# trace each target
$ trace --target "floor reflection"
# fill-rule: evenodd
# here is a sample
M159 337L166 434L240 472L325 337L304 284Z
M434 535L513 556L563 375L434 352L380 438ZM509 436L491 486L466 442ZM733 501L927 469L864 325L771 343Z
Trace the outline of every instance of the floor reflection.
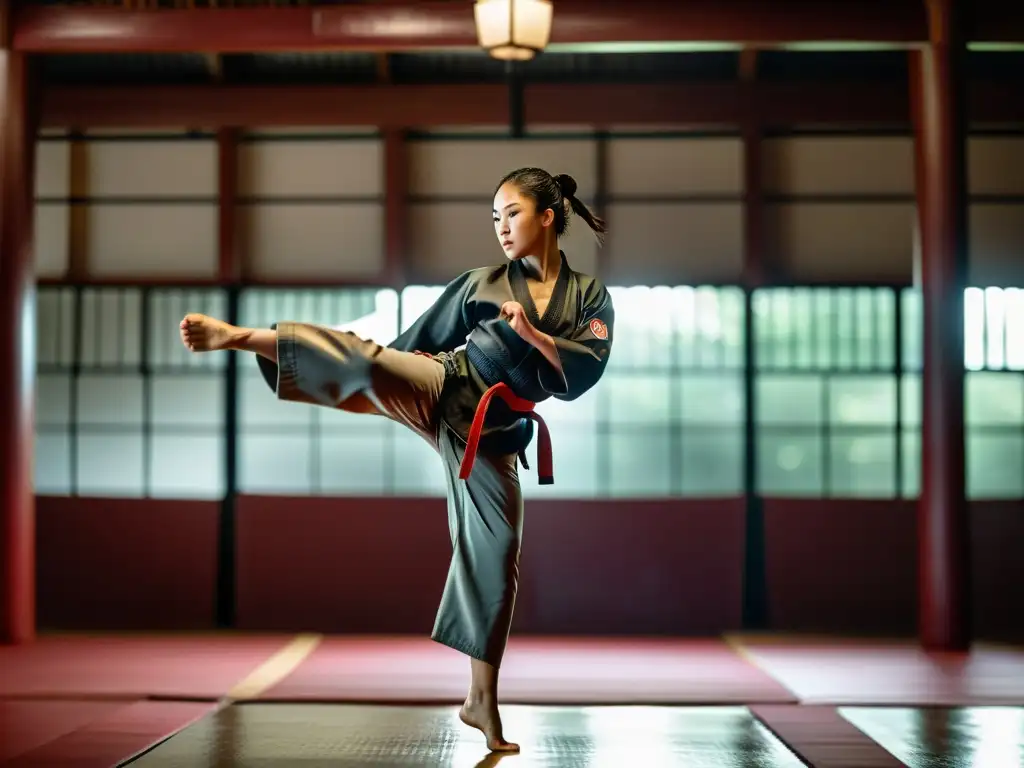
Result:
M481 736L459 723L456 707L412 707L311 704L247 704L228 708L191 726L130 765L148 768L174 766L204 767L285 765L348 767L435 766L442 768L533 768L537 767L624 768L687 766L693 768L800 768L803 763L741 707L564 707L508 706L502 711L507 736L522 745L522 754L505 756L488 755Z
M845 707L839 710L843 716L911 768L1019 768L1024 765L1024 708L996 707L977 707L938 709Z

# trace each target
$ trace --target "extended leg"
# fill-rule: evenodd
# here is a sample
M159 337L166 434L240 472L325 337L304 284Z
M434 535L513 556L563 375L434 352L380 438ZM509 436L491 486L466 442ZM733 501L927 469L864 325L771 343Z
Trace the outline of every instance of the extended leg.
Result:
M253 352L275 362L277 361L277 334L275 330L242 328L230 325L220 320L201 314L188 314L180 323L179 330L182 341L191 351L198 352L216 351L230 349Z
M430 358L387 348L349 332L304 323L284 322L271 329L239 328L202 314L189 314L181 321L180 332L183 344L194 352L233 350L255 353L264 378L280 399L319 405L361 413L381 413L413 429L432 442L434 438L433 414L444 383L444 366Z
M497 702L497 679L511 624L518 584L518 568L523 520L523 502L514 456L479 456L469 479L461 482L457 476L465 444L443 426L438 437L439 449L447 470L449 518L453 555L432 638L471 657L472 681L469 693L460 714L464 722L483 731L491 750L516 751L519 747L504 740Z

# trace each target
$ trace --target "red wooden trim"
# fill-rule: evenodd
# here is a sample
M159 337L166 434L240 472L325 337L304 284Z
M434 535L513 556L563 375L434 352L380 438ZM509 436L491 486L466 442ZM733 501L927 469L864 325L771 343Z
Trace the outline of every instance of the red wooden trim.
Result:
M384 129L454 125L509 125L507 89L499 85L235 86L201 86L97 87L49 87L43 93L42 118L44 127L86 127L163 128L182 125L227 126L378 126ZM892 126L910 129L910 106L906 84L846 83L840 87L832 84L735 83L627 84L539 84L525 86L525 113L530 124L593 125L597 127L660 124L688 125L699 128L722 126L739 128L744 115L752 109L766 129L799 125ZM1024 84L976 82L968 90L972 122L1024 124Z
M10 3L0 4L0 142L0 252L5 263L0 271L0 447L0 577L0 643L21 643L33 640L36 628L35 539L33 477L33 389L31 384L35 355L34 343L24 331L25 318L33 311L33 217L35 97L28 56L8 48Z
M74 125L121 128L145 127L164 128L183 125L263 127L274 126L364 126L397 127L454 124L507 123L507 92L501 85L419 86L214 86L50 87L43 92L43 127Z
M947 320L961 311L967 250L968 202L965 138L966 89L962 81L966 55L956 0L930 0L933 42L911 58L911 78L914 110L916 177L919 188L920 269L923 303L923 331L921 492L918 504L919 633L922 646L933 650L964 651L970 648L972 616L970 578L970 517L965 495L963 332Z
M376 51L477 47L472 5L441 0L395 0L391 2L325 7L236 8L128 11L122 8L79 6L30 6L23 9L16 20L14 43L18 50L34 53L101 52L194 52L215 53L338 49ZM920 0L894 0L870 4L848 0L823 3L783 0L766 3L759 0L689 0L684 3L666 3L659 0L557 0L551 43L564 45L615 42L703 42L780 44L785 42L868 41L901 44L920 43L927 39L924 7ZM1013 17L992 3L978 26L1007 41L1005 18Z

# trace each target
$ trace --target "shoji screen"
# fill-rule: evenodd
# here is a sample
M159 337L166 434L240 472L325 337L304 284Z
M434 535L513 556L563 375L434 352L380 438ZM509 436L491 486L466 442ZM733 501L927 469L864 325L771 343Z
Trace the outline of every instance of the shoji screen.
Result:
M981 286L1024 286L1024 180L1024 139L1019 136L975 136L968 142L968 183L972 198L969 218L970 272L969 283Z
M239 148L238 180L240 240L246 249L249 275L260 280L317 281L368 278L380 273L384 261L383 184L383 156L381 140L373 129L327 134L296 129L286 132L248 134Z
M176 131L160 134L105 131L90 133L84 137L82 180L86 197L74 204L86 206L83 242L90 277L125 279L208 279L217 276L217 146L213 134Z
M497 183L509 171L526 166L541 167L554 174L567 172L577 180L579 198L592 204L596 186L596 143L592 135L571 134L536 136L523 140L499 138L482 133L477 135L434 134L413 140L410 147L410 216L411 263L414 274L424 282L444 284L468 268L500 263L504 258L495 234L491 215L493 195ZM586 225L577 221L561 245L571 265L578 271L592 273L596 263L596 242Z
M743 260L743 160L741 139L735 136L683 136L666 134L647 136L614 136L608 140L608 192L609 198L608 281L619 284L650 283L696 284L702 282L731 283L740 277Z
M913 141L908 137L842 136L789 136L766 139L763 146L763 184L767 203L765 228L770 252L784 267L793 281L909 281L913 272L914 186Z

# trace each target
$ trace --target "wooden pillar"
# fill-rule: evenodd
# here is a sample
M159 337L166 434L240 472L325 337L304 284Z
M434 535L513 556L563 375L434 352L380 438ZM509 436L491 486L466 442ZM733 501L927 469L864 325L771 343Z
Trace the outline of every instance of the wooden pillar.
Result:
M965 45L957 0L928 0L930 44L911 54L911 99L914 124L921 282L923 302L922 446L921 487L918 516L919 594L919 635L921 644L928 649L951 651L968 649L971 637L969 571L969 516L965 495L963 294L966 284L967 237Z
M750 289L764 285L768 280L767 258L764 227L764 202L762 172L762 139L764 131L759 103L756 98L757 50L745 48L740 57L740 77L746 91L746 105L742 115L741 132L743 148L744 205L743 218L743 282Z
M227 357L224 384L225 420L224 429L224 455L225 495L221 506L218 533L218 561L216 607L216 619L218 627L229 628L235 625L236 593L236 560L235 556L239 405L238 400L239 355L232 354ZM227 305L224 319L230 324L239 324L240 285L246 276L244 250L240 236L237 196L238 180L238 144L241 131L233 127L223 127L217 133L218 184L218 281L227 292Z
M743 255L742 278L745 297L744 366L744 393L746 408L744 424L744 495L746 504L743 585L742 626L748 630L764 629L769 626L765 528L763 504L756 485L756 408L754 323L753 292L767 281L762 170L762 141L763 129L760 105L755 97L758 50L747 48L740 54L739 75L747 92L740 128L743 150Z
M17 643L33 640L35 629L35 540L33 481L35 342L35 287L32 248L34 201L35 114L28 57L10 49L10 2L0 4L0 501L0 642Z

